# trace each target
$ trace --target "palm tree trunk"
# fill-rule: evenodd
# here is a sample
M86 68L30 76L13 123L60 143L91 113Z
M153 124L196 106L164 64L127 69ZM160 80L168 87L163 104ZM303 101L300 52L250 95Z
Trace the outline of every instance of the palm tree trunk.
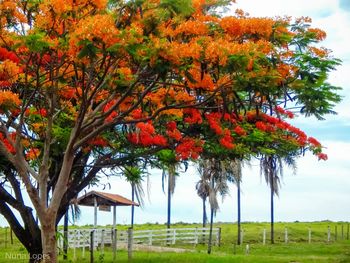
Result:
M131 228L133 228L134 224L134 205L132 204L131 209ZM131 183L132 189L132 202L133 204L134 203L135 195L135 184L133 183Z
M211 252L212 246L212 235L213 225L214 209L212 205L211 206L210 224L209 238L208 243L208 254L212 253ZM211 185L213 191L214 189L215 184L214 180L213 175L211 179Z
M271 244L274 244L274 186L273 175L271 174L270 182L271 190L270 202L271 206Z
M212 208L211 207L210 223L209 239L208 242L208 254L211 254L212 246L212 237L213 223L214 209Z
M237 185L237 233L237 244L240 245L241 245L241 194L240 187L240 183L238 180Z
M167 228L169 229L171 226L171 177L169 172L168 179L168 198L167 202L168 200L167 207Z
M206 212L206 198L204 197L202 198L203 210L203 221L202 225L204 229L206 226L207 217Z

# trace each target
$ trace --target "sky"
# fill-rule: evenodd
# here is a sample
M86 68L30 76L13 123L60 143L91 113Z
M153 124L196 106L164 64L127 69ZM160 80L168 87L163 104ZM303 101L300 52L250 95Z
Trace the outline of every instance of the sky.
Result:
M275 221L317 221L321 220L350 221L350 211L349 207L350 197L350 132L350 64L350 0L263 0L237 0L233 7L242 9L252 16L281 16L286 15L294 17L307 16L311 17L313 21L313 27L319 27L327 32L327 38L321 45L333 50L333 55L343 61L336 71L331 73L329 80L332 84L344 88L340 93L343 97L343 101L335 108L339 115L329 115L325 121L318 121L313 118L299 118L293 123L310 135L321 141L329 158L327 161L318 161L316 157L309 154L298 160L296 174L289 170L284 171L280 194L275 203ZM264 180L260 177L259 166L257 162L253 162L250 166L246 166L243 171L242 194L242 221L261 221L266 222L270 220L269 189ZM191 166L186 172L180 172L172 202L172 222L201 222L202 216L202 205L201 200L196 194L195 185L199 178L196 168ZM149 198L145 197L145 208L135 208L135 223L157 222L162 223L166 222L166 195L162 192L161 179L161 170L150 170L150 190ZM237 208L236 189L234 185L230 185L231 194L224 199L214 221L229 222L235 222L237 218ZM92 188L118 194L130 198L131 192L130 185L120 178L113 178L109 180L110 188ZM117 224L126 224L130 223L130 207L117 207ZM82 208L81 218L76 224L93 224L93 208ZM98 215L98 224L103 225L112 223L112 213L100 211ZM0 215L0 225L7 225L4 220Z

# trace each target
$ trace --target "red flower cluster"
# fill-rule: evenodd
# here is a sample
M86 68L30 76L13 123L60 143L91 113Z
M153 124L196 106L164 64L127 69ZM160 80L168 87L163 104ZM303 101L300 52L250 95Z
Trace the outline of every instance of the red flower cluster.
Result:
M105 121L108 122L112 122L118 115L119 114L115 111L113 111L107 116ZM103 112L107 112L108 111L114 106L115 102L113 99L112 101L108 102L103 109Z
M276 106L275 109L275 111L285 116L286 116L291 119L294 118L294 114L290 111L286 110L279 106Z
M246 136L247 134L245 130L241 127L237 125L234 130L235 133L240 136Z
M198 155L203 151L202 144L203 146L203 142L199 140L195 140L191 138L184 138L180 144L175 148L176 154L177 152L177 159L180 159L185 160L189 158L196 159L200 156Z
M321 147L321 143L319 141L312 137L310 137L307 139L309 140L307 141L315 147Z
M328 158L327 154L322 153L318 153L317 155L319 160L327 160Z
M208 121L210 127L217 135L221 135L223 132L221 125L220 126L221 113L215 112L217 113L210 113L206 114L206 118Z
M131 112L131 117L134 119L141 119L143 117L142 114L142 110L140 109L136 109Z
M13 61L11 62L19 63L20 61L16 54L10 51L9 51L5 48L0 47L0 61L6 60L7 59Z
M167 129L166 134L171 138L177 141L180 141L182 139L182 135L180 131L177 128L177 126L175 122L174 121L170 121L167 125Z
M136 126L139 130L139 132L130 133L127 137L130 142L137 145L148 146L156 145L163 146L167 146L167 140L164 136L160 135L155 135L155 130L152 124L153 123L137 123Z
M190 109L184 109L184 114L188 114L190 116L185 117L184 121L187 123L194 124L201 124L202 122L202 118L199 110L192 108L188 108Z
M224 135L220 140L220 144L224 147L228 149L232 149L236 146L233 143L233 139L231 135L229 130L225 128Z
M46 116L47 118L47 111L46 109L42 109L36 110L33 108L29 108L31 109L26 109L25 114L25 116L28 116L33 114L35 115L39 115L45 118Z
M99 136L97 137L92 139L87 142L89 143L87 144L96 146L101 147L105 147L109 145L108 141L105 139Z

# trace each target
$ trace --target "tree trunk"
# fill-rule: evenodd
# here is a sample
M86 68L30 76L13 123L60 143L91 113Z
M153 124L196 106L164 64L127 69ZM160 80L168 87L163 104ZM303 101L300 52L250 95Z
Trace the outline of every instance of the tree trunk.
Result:
M45 222L40 222L42 223L42 227L41 231L42 235L43 257L43 263L56 263L57 261L57 246L56 239L55 222L55 218L53 215L51 218L47 215Z
M271 188L271 194L270 198L271 198L270 202L271 206L271 244L274 244L274 184L272 176L272 174L270 180L271 180L270 184Z
M168 198L167 202L168 200L167 207L167 228L169 229L171 226L171 177L169 173L168 178Z
M208 254L211 254L212 246L212 237L213 223L214 209L211 208L210 223L209 239L208 240Z
M134 224L134 205L132 204L131 209L131 228L133 228ZM133 183L131 183L132 189L132 202L133 204L134 203L135 195L135 184Z
M240 186L240 182L237 182L237 233L237 244L240 245L241 245L241 195Z
M202 198L203 210L203 221L202 225L204 229L206 226L207 219L206 210L206 198L204 197Z

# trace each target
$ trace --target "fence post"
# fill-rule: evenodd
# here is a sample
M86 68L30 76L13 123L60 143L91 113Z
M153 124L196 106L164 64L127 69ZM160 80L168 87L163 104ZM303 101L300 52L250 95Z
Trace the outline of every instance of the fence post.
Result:
M308 231L308 242L310 245L311 241L311 228L309 228Z
M7 248L7 227L5 227L5 248Z
M331 236L330 226L328 226L327 237L327 242L330 242Z
M134 228L130 227L128 229L128 260L131 260L132 259L133 241L133 229Z
M113 230L113 262L116 258L117 242L117 230L115 227Z
M342 223L341 228L341 239L344 240L344 226Z
M73 245L73 258L75 261L76 257L76 253L77 239L77 235L78 231L76 228L74 232Z
M13 232L11 226L10 228L10 242L12 246L13 244Z
M241 231L240 236L241 234L241 244L243 244L244 240L244 230L242 227Z
M267 244L266 243L266 230L264 227L263 232L263 245Z
M197 245L198 243L198 227L196 227L195 230L195 236L194 241L194 245Z
M149 230L149 236L148 234L149 243L148 241L149 246L152 246L153 240L153 231L151 230Z
M173 229L173 237L172 244L175 244L176 242L176 229Z
M288 231L286 227L285 230L285 243L288 243Z
M105 234L105 229L102 229L101 232L101 253L104 254L104 242L105 236L104 238Z
M94 261L94 254L93 256L94 250L94 231L96 230L92 230L90 233L90 263L93 263Z
M217 244L220 248L221 244L221 227L218 228L217 237Z
M349 240L349 231L350 233L349 228L349 222L347 225L347 240Z
M338 235L337 230L337 225L335 225L335 241L337 241L337 233Z
M88 236L87 238L84 230L81 234L82 238L82 242L83 240L82 244L83 248L82 246L82 258L85 259L85 252L86 240L88 240Z

